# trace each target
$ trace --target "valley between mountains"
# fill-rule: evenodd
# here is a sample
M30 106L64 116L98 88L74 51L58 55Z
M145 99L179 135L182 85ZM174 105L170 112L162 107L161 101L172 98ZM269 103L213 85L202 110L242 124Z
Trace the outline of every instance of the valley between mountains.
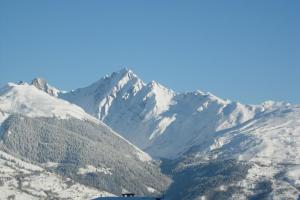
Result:
M43 79L37 78L30 83L10 83L0 88L0 138L0 199L90 199L94 197L119 195L123 192L133 192L139 195L156 196L164 194L167 200L232 199L298 199L300 195L300 106L282 102L267 101L259 105L247 105L220 98L210 93L199 91L178 93L154 81L146 83L129 69L123 69L104 77L88 86L67 92L52 86Z

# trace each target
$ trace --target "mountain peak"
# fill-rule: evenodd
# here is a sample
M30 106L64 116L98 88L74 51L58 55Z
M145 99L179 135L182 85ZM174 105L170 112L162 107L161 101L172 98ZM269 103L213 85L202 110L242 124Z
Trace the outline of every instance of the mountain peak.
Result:
M46 86L47 85L47 81L45 79L38 77L36 78L34 78L31 83L32 85L37 86Z
M171 96L175 95L175 92L172 90L168 88L153 80L154 81L149 82L146 86L150 89L150 91L157 93L160 93L161 96L163 94L161 93L168 94Z
M121 68L118 72L118 73L125 74L132 73L134 72L130 69L126 67Z
M152 88L158 86L163 86L161 85L157 82L153 80L149 83L148 82L148 86Z
M12 83L8 83L6 87L0 88L0 95L1 99L0 110L9 113L15 113L25 115L31 117L56 117L62 119L73 117L79 119L89 119L92 121L96 121L96 119L85 113L83 109L79 107L56 97L52 97L47 94L42 90L38 88L34 85L30 85L26 83L21 85L16 84Z
M57 95L61 92L59 90L55 88L48 84L48 83L45 79L37 77L38 78L33 79L31 83L31 85L35 86L36 88L45 92L51 95L52 96L59 96Z
M128 77L130 79L134 78L138 78L138 77L131 69L127 68L122 68L122 69L118 71L113 73L112 76L116 76L120 78L118 79L121 79L125 77Z
M142 82L136 74L131 70L127 68L122 68L121 70L113 72L112 74L108 75L107 75L99 80L96 84L101 83L101 85L103 80L109 81L113 84L117 84L116 85L120 82L124 83L125 82L132 80L136 80L137 81Z

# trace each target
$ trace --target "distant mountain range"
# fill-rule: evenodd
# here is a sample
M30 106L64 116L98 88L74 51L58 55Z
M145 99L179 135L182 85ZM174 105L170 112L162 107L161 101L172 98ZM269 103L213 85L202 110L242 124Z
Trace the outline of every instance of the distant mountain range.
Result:
M122 69L88 86L67 92L57 89L42 79L36 78L31 83L9 84L0 89L0 117L2 141L2 149L12 155L27 159L31 162L37 163L58 162L54 172L85 185L115 194L134 188L137 194L158 194L166 189L166 197L173 200L185 199L189 200L206 199L298 199L300 191L300 106L287 103L268 101L258 105L247 105L222 99L212 94L199 91L182 93L177 93L154 81L145 83L129 69ZM157 159L161 161L160 167L163 173L174 180L169 187L170 180L159 171Z

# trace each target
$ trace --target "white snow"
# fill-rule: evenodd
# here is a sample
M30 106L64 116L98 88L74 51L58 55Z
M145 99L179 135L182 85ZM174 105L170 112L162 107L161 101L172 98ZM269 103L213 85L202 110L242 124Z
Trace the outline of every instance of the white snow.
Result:
M275 199L297 199L300 192L298 189L300 185L300 106L285 104L276 105L274 109L270 110L270 107L263 113L244 124L220 133L212 140L207 142L211 144L197 153L197 158L210 159L225 159L236 158L241 161L254 164L249 171L246 178L238 184L244 188L243 192L247 195L251 195L256 184L261 181L271 181L273 190L272 194ZM240 195L237 199L244 199Z
M175 121L176 119L176 114L174 114L174 115L170 117L166 117L161 120L157 126L157 129L152 133L151 134L149 139L151 140L163 133L167 128L167 127L171 125L171 123Z
M59 163L47 161L49 162L41 164L44 168L55 168L59 166Z
M62 119L67 119L72 117L83 120L88 120L100 125L106 128L111 130L114 134L127 142L131 146L136 149L137 158L145 162L153 160L148 154L142 151L131 143L115 132L113 131L103 123L97 119L86 113L83 109L76 105L50 95L43 91L36 88L35 86L24 83L20 85L12 83L10 83L0 89L0 124L4 120L11 114L17 113L31 117L54 117Z
M153 188L148 186L147 186L146 187L148 191L148 192L153 193L157 191Z
M154 81L153 81L146 85L146 91L145 96L142 101L146 103L145 108L141 114L145 116L145 120L149 119L154 116L157 116L165 111L169 109L170 106L175 103L172 100L175 94L172 90L166 88L160 84Z
M0 123L12 113L20 113L32 117L48 117L88 119L99 123L96 119L85 113L86 112L109 125L127 139L129 144L136 148L137 158L143 161L150 161L151 157L138 148L145 149L151 155L161 158L178 158L193 147L198 147L195 157L205 160L223 158L235 158L242 162L249 162L255 164L248 172L246 179L238 183L245 188L244 192L250 194L257 181L267 179L272 181L274 199L284 198L280 195L281 190L288 191L290 198L295 199L299 193L300 181L300 106L282 102L267 101L259 105L246 105L228 100L224 100L212 94L199 91L182 93L177 93L154 81L146 84L130 70L124 69L101 79L92 85L69 92L63 93L56 91L58 96L82 107L76 106L60 99L53 97L27 84L17 85L11 83L0 89ZM108 174L112 173L109 169L89 165L79 169L78 173L98 172ZM3 174L13 173L14 168L1 167ZM284 179L273 179L278 173L283 173ZM19 170L27 174L31 171L25 168ZM15 188L17 184L15 178L10 182ZM40 83L40 89L44 90L45 83ZM226 190L226 186L220 186L220 191ZM149 192L151 187L146 186ZM47 165L51 168L51 162Z
M296 187L300 187L300 164L299 166L290 168L287 173L287 177L291 180L293 181L293 183Z
M93 173L102 173L106 175L112 175L111 169L110 168L100 167L96 167L92 165L88 165L86 166L84 167L86 168L79 168L78 173L79 174L84 175L82 174Z
M142 161L144 162L148 162L152 161L152 157L148 154L144 152L137 147L133 145L132 145L137 151L136 153L138 158Z
M101 196L114 196L112 194L79 184L68 178L64 178L60 176L53 173L48 172L40 166L34 165L14 157L0 150L0 199L8 199L9 197L17 199L23 199L27 200L36 199L61 199L61 198L82 200L89 199Z
M55 117L59 118L64 119L71 117L82 119L87 119L95 121L95 119L89 115L85 113L83 109L75 105L60 99L51 96L46 93L39 90L35 87L31 85L25 84L19 85L12 83L10 83L0 89L0 110L6 114L15 113L19 113L31 117Z
M126 69L122 69L121 71L112 73L112 75L104 77L95 83L87 87L78 89L68 93L61 94L60 97L65 99L82 107L85 111L103 121L135 145L145 150L154 157L175 158L179 157L193 146L213 141L214 139L214 134L237 126L255 118L265 112L271 111L283 106L287 106L287 104L268 101L261 105L244 105L238 102L232 102L228 100L224 100L212 94L199 91L183 93L176 93L169 89L154 81L146 84L136 75L130 70Z

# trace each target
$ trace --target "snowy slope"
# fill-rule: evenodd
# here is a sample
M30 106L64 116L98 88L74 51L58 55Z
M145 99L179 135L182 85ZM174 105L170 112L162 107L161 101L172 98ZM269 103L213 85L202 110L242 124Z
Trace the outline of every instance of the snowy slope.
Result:
M153 82L146 84L141 80L131 71L123 68L120 72L115 72L110 76L106 76L97 82L85 88L78 89L69 93L61 94L60 97L78 105L85 109L85 111L102 120L106 123L111 124L115 131L122 130L121 134L138 146L144 148L148 146L151 142L149 138L155 129L156 121L160 117L159 115L168 109L172 98L174 96L174 92L165 88L157 83Z
M183 93L176 93L154 81L146 84L136 75L130 70L126 69L122 69L121 71L112 73L110 76L106 76L90 86L65 93L60 95L60 97L78 105L92 115L103 121L126 138L155 157L175 158L181 155L195 145L200 145L204 140L212 137L212 133L230 128L236 126L254 118L264 111L274 109L274 105L244 105L238 102L233 102L219 98L210 93L206 93L199 91Z
M234 157L241 161L245 161L255 164L248 172L246 179L241 182L240 184L249 186L251 182L256 182L259 180L269 180L272 184L272 192L270 195L280 199L289 197L295 200L298 196L300 197L300 155L300 106L294 106L286 104L288 105L283 105L275 111L269 112L249 122L243 126L219 136L215 140L210 149L209 153L213 154L215 158L229 157Z
M268 165L272 163L286 163L291 162L300 164L300 106L287 104L283 104L273 111L265 112L259 116L239 126L225 132L215 135L214 142L209 147L209 152L212 152L216 157L235 156L240 160L248 160L262 163ZM206 157L209 154L205 153Z
M170 189L170 195L179 195L176 191L177 186L185 180L189 180L194 184L181 186L183 191L182 194L194 194L188 199L197 199L197 198L210 199L226 198L235 199L299 199L300 193L300 106L281 103L281 104L269 102L265 106L277 107L277 109L267 111L252 119L236 127L215 133L213 139L207 139L203 145L194 147L187 152L184 157L178 159L175 167L173 167L175 180L173 185ZM218 182L211 183L218 176Z
M75 199L79 200L90 199L103 195L108 196L112 196L112 194L91 187L87 187L74 181L71 179L62 177L54 173L48 172L45 168L23 161L8 154L0 150L0 199L20 199L24 200L43 199Z
M167 187L170 181L161 173L159 168L149 155L138 148L126 140L100 121L84 112L84 110L76 105L50 95L38 89L34 86L26 83L18 84L10 83L0 89L0 149L35 163L53 162L58 164L53 170L57 173L70 178L80 183L101 189L118 195L123 189L130 190L140 195L153 193L157 193ZM154 188L155 192L150 192L149 187Z
M83 109L75 105L60 99L53 97L48 94L37 89L35 86L24 83L20 85L12 83L8 83L8 84L1 88L0 89L0 107L1 115L4 116L8 115L12 113L19 113L31 117L55 117L65 119L72 117L79 119L85 119L93 121L98 121L86 113L85 113ZM4 117L0 117L3 120Z
M277 102L268 101L258 105L246 105L228 100L224 100L212 94L199 91L183 93L176 93L153 81L147 85L130 70L123 69L108 76L89 86L61 95L62 98L79 105L88 112L102 120L129 140L153 156L161 158L173 159L164 171L170 173L174 180L167 194L172 200L187 199L292 199L299 199L300 191L300 162L300 106Z
M83 109L76 105L63 100L52 96L36 88L36 85L30 85L26 83L19 84L9 83L0 89L0 124L11 114L20 114L25 115L29 117L53 117L57 118L62 119L74 118L82 120L88 120L100 125L105 129L111 129L100 121L85 112ZM128 143L136 149L139 156L142 160L147 161L151 160L150 156L143 152L127 141ZM122 137L115 133L117 135L123 139Z

